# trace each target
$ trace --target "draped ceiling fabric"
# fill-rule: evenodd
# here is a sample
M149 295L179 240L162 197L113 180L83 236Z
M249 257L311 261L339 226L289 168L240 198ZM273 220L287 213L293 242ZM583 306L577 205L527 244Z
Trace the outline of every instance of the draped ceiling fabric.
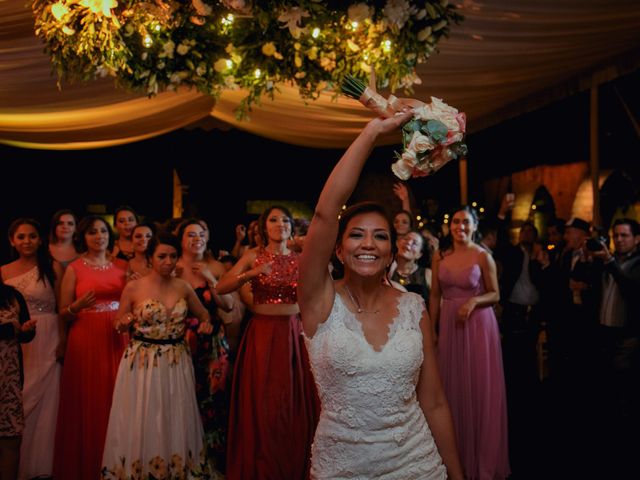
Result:
M151 99L117 90L109 78L85 84L63 85L59 91L42 43L33 34L33 19L26 0L0 0L0 143L30 148L53 149L81 149L111 146L145 139L193 124L231 126L278 141L311 147L342 148L348 144L371 114L355 101L342 98L335 102L329 94L317 101L305 103L294 88L283 86L275 101L266 99L250 113L250 121L236 121L233 111L244 94L240 91L226 92L217 102L194 91L166 92ZM476 131L589 86L591 81L599 84L640 67L640 3L636 0L463 0L460 11L467 18L460 26L452 26L451 37L440 43L440 51L418 69L422 82L411 96L423 100L436 95L467 113L469 131ZM394 134L385 143L398 141Z

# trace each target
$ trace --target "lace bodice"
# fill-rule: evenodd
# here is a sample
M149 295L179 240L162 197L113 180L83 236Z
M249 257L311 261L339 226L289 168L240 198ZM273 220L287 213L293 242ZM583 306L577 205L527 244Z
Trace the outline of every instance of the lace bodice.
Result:
M15 287L23 296L28 306L29 312L31 316L43 314L56 314L56 303L54 290L48 282L44 283L38 279L39 273L37 266L24 273L9 279L4 283Z
M347 309L338 293L327 321L320 325L314 337L306 341L319 394L322 404L321 415L312 452L312 478L378 478L382 479L445 478L446 474L424 416L417 400L416 388L423 359L422 335L419 324L424 308L424 302L417 294L407 293L400 296L397 315L390 325L387 341L378 352L365 338L360 321Z

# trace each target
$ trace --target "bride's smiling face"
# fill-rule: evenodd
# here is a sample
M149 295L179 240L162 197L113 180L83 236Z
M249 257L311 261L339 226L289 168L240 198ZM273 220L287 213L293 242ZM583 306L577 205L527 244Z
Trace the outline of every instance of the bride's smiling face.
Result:
M382 274L392 261L392 251L390 225L385 217L375 212L368 212L354 216L347 225L340 244L336 251L337 256L344 263L344 267L362 276L370 276Z

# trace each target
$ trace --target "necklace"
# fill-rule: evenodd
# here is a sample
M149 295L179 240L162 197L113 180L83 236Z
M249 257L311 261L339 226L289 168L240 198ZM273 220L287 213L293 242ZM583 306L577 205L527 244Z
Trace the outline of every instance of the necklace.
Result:
M344 288L349 296L353 304L356 308L357 313L374 314L374 315L379 313L381 309L379 309L372 311L365 311L360 305L359 301L354 296L351 292L346 283L344 283Z
M399 283L403 286L410 283L410 277L417 271L418 265L416 264L411 264L408 270L402 271L397 267L395 273L397 274Z
M93 263L89 261L86 255L82 255L81 259L84 265L96 271L103 271L107 270L112 266L112 262L110 260L106 260L106 262L100 265Z

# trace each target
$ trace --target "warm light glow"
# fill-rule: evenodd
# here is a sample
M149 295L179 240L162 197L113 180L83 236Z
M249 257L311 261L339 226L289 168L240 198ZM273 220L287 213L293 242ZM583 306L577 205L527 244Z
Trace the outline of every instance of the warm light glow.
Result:
M481 207L479 210L480 213L483 213L485 211L484 207Z
M444 222L446 224L448 224L448 219L445 219Z
M181 87L207 87L206 92L216 97L224 91L242 90L243 97L236 108L237 119L246 119L250 106L264 95L274 96L274 82L294 84L304 99L316 99L329 87L337 93L346 75L365 76L375 72L378 84L392 91L403 89L407 91L420 80L415 70L418 64L426 61L441 37L449 35L449 25L463 19L446 0L442 0L436 8L419 8L424 2L402 0L383 2L322 2L318 0L307 2L189 1L137 0L39 0L31 2L35 17L35 30L49 52L61 78L88 80L106 75L113 76L125 90L143 91L152 96ZM431 30L428 40L421 39L427 26ZM232 58L233 66L225 61Z
M473 208L477 207L477 202L473 201L471 205L473 206L471 207L475 207Z
M418 221L422 220L422 219L421 215L417 215L416 218Z
M117 0L80 0L79 4L89 9L92 13L97 14L101 14L107 17L112 17L111 9L116 8L117 4Z
M51 6L51 12L54 17L59 21L61 20L63 16L69 13L69 9L62 3L61 2L57 2Z
M537 207L534 203L531 207L532 210L536 210L537 208Z
M449 217L449 214L445 214L444 217L446 219L450 218Z
M421 229L424 225L424 223L422 222L421 223L420 221L419 226Z
M226 60L226 65L228 69L231 69L233 66L233 62L229 59Z

